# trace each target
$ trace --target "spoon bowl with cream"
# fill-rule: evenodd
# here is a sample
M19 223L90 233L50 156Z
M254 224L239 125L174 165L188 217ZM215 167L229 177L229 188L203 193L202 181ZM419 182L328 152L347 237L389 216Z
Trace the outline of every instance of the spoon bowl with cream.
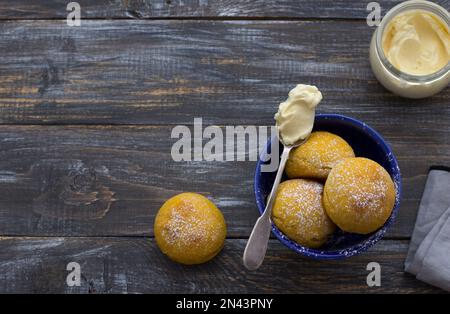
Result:
M313 248L298 242L280 229L275 221L272 225L272 234L284 245L301 256L318 260L332 260L341 259L360 254L380 241L392 225L399 211L401 203L402 186L401 173L394 152L384 138L379 133L364 122L350 117L337 114L316 114L314 123L313 132L328 132L340 136L352 147L356 156L370 159L377 162L388 172L396 187L396 197L395 204L390 217L382 227L373 233L363 235L345 232L337 228L324 244L319 247ZM267 142L266 148L261 151L261 156L256 165L254 177L254 187L255 199L259 215L263 214L267 204L267 200L274 183L275 173L263 171L266 165L272 165L273 161L266 159L267 154L273 155L273 149L278 150L280 156L283 148L276 137ZM286 174L281 181L289 181L290 179ZM313 138L311 136L308 142Z
M279 109L275 116L277 130L279 139L283 145L283 150L278 169L264 212L257 220L247 243L243 256L244 266L250 270L257 270L261 265L265 256L272 226L270 218L275 197L289 154L292 149L301 145L307 140L313 129L315 113L315 109L322 99L322 95L318 88L310 85L299 84L289 92L288 99L279 105Z

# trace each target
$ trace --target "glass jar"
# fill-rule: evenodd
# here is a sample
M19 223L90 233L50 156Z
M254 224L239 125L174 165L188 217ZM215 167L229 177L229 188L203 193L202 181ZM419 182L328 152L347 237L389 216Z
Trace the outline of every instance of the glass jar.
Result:
M408 98L423 98L431 96L437 93L449 85L450 81L450 62L437 72L427 75L413 75L402 72L392 65L386 57L384 53L382 44L383 34L387 26L392 19L399 14L409 10L423 10L432 13L442 20L443 25L446 25L448 31L450 28L450 15L448 11L436 4L428 1L418 0L413 0L401 3L390 10L385 16L375 31L372 37L370 49L370 61L372 69L379 82L386 88L396 94Z

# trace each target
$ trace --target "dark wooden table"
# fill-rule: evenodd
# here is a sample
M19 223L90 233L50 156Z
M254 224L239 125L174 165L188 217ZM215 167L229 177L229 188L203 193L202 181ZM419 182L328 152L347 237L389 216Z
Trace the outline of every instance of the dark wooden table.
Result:
M117 1L81 0L81 27L66 26L66 1L0 0L0 292L83 293L149 293L156 292L179 293L278 293L331 292L383 293L440 292L403 272L403 265L429 166L437 164L450 165L450 88L427 100L407 100L394 96L381 87L370 70L368 48L373 29L366 25L366 1L328 0L283 1L193 0ZM325 95L319 111L323 113L338 113L361 119L378 130L392 144L403 173L404 193L398 219L384 239L366 253L341 261L315 261L304 259L272 238L265 264L256 272L247 272L240 262L243 249L257 215L253 191L254 162L173 162L171 156L171 130L176 125L192 125L194 117L202 117L204 125L271 125L277 105L297 82L318 85ZM152 230L155 213L166 199L182 191L200 192L212 199L224 213L228 226L228 238L221 254L210 263L192 267L181 266L168 260L156 247ZM374 260L382 266L382 287L368 288L366 265ZM82 282L80 287L68 287L66 265L73 261L81 264ZM399 1L379 0L384 12ZM437 1L446 8L450 7L448 0Z

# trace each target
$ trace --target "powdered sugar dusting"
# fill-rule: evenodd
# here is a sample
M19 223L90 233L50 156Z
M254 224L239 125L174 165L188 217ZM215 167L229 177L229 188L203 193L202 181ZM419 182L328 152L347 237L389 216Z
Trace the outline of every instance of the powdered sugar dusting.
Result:
M285 189L282 194L279 195L279 200L281 205L280 216L281 219L285 220L289 217L295 216L303 227L310 227L318 222L317 220L318 216L311 214L322 209L322 204L321 195L323 191L323 186L319 183L311 181L302 180L302 184L290 186L289 189ZM297 212L296 208L301 208L301 210ZM294 205L292 200L294 200Z
M312 133L307 142L303 145L295 149L291 156L287 166L287 173L292 177L307 177L311 175L314 177L320 176L324 179L328 176L329 171L341 161L346 158L350 158L355 156L353 151L349 144L343 139L337 135L322 131L317 131ZM310 171L314 171L314 175L311 174Z
M308 241L322 241L327 235L333 231L334 226L330 220L326 215L322 203L323 185L318 182L301 179L295 179L283 182L276 200L276 207L273 212L274 220L279 223L281 228L286 230L289 229L292 236L299 240L302 239Z
M184 201L181 205L174 207L170 210L171 214L162 231L162 235L168 244L181 248L189 246L200 247L206 242L217 240L217 232L210 232L214 225L214 221L210 215L206 215L188 201Z
M363 223L370 219L383 219L386 214L383 210L387 199L389 187L386 180L389 176L382 167L373 162L366 167L353 167L349 164L353 163L360 158L351 160L347 160L346 165L342 164L333 171L328 178L326 194L330 202L335 202L339 198L347 198L349 202L340 202L340 205L345 205L344 210L353 212L354 216L358 221Z

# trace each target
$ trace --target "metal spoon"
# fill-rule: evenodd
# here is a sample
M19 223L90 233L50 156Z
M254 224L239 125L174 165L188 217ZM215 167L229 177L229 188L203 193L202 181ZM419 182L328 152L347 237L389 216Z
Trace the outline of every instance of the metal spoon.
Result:
M264 259L266 252L271 229L271 213L276 194L289 154L292 149L301 145L306 142L308 138L300 140L292 145L285 145L279 133L278 136L283 145L283 150L277 173L264 212L258 219L255 224L251 234L246 245L243 256L243 262L245 267L250 270L255 270L260 267Z

